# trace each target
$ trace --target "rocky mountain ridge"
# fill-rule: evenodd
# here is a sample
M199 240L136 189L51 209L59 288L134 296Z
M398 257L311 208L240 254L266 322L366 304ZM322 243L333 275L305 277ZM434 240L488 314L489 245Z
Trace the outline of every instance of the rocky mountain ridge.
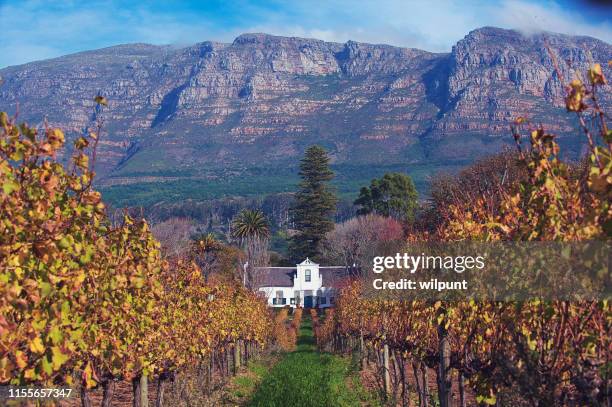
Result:
M5 82L0 88L0 109L14 114L19 103L20 119L39 124L45 119L76 136L89 123L95 93L107 96L106 129L100 152L99 182L104 186L164 182L179 183L185 179L204 189L212 183L250 179L256 194L258 180L275 178L279 188L294 179L299 159L305 147L316 142L328 148L346 190L391 168L413 172L422 186L427 174L465 164L480 155L497 151L510 141L509 126L516 117L524 116L561 134L561 140L574 155L581 153L581 140L570 115L564 112L562 79L566 82L593 62L601 62L610 78L607 62L612 59L612 45L592 38L543 33L527 37L516 31L487 27L472 31L448 53L432 53L416 49L350 42L342 44L317 40L261 34L242 34L230 44L207 41L183 48L142 44L123 45L2 69L0 73ZM602 103L609 109L612 99L606 94Z

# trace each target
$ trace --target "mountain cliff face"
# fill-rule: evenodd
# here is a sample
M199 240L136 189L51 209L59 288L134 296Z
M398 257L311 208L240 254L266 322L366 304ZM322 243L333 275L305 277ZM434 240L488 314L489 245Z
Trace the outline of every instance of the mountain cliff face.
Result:
M224 184L226 179L242 181L244 193L256 192L261 180L276 180L271 190L279 190L294 178L299 159L305 147L316 142L329 149L344 189L348 190L391 168L415 173L417 181L438 168L451 168L497 150L510 141L509 124L518 116L525 116L561 134L568 149L577 155L582 147L571 116L564 112L561 79L568 80L594 62L601 62L610 77L607 61L612 59L612 46L596 39L545 33L526 37L515 31L486 27L471 32L446 54L350 41L344 44L260 34L242 34L230 44L205 42L184 48L138 44L124 45L1 69L0 74L5 82L0 88L0 109L15 112L19 103L20 119L37 124L45 119L76 136L89 122L95 94L107 96L106 130L99 155L99 182L104 186L166 181ZM612 99L607 95L602 104L609 109Z

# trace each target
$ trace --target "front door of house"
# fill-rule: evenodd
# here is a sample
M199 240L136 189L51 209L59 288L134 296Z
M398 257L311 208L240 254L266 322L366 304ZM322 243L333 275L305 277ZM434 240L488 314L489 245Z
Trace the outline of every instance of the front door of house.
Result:
M312 308L313 306L313 296L311 295L304 297L304 308Z
M305 290L304 293L304 308L312 308L313 306L313 294L312 290Z

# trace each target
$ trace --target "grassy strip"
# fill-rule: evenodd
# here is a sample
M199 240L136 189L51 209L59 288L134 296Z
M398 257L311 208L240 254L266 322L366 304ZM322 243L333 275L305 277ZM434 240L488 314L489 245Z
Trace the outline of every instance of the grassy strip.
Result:
M352 375L356 374L355 368L350 359L341 357L327 353L319 353L316 348L313 337L312 324L310 318L305 316L301 326L297 349L285 356L265 377L250 401L247 405L271 407L280 406L311 406L315 407L344 406L362 406L364 401L360 382L352 379ZM346 385L350 382L350 388Z
M221 404L224 405L238 406L243 405L251 398L257 387L270 371L273 365L278 361L279 354L273 354L260 359L249 361L245 371L241 372L234 378L231 381L224 391L222 398Z

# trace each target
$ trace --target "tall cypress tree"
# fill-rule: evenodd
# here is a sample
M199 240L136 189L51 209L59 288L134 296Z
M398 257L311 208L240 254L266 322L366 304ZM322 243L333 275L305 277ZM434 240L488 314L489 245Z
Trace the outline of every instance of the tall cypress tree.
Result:
M290 252L293 260L300 261L307 257L316 259L320 252L320 244L326 233L332 230L334 226L333 218L336 208L337 198L329 183L335 175L328 165L330 160L325 149L314 144L306 150L304 157L301 161L299 174L302 179L299 185L299 190L295 197L295 202L291 210L293 220L298 233L290 239Z

